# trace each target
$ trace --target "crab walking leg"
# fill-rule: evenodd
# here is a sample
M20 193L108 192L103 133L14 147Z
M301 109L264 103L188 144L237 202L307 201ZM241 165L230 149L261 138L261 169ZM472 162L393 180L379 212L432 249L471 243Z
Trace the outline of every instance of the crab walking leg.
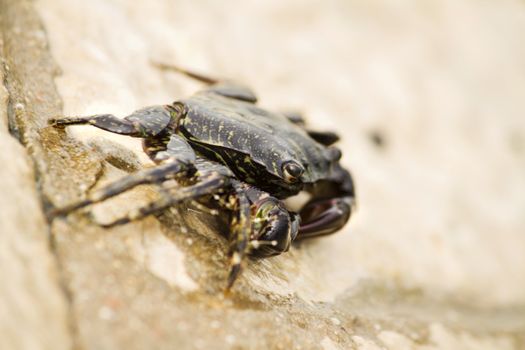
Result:
M319 131L310 129L306 126L306 122L304 118L300 113L296 112L282 112L283 115L292 123L304 129L311 138L325 146L329 146L335 143L341 139L338 134L334 132L330 131Z
M236 193L238 204L238 213L232 234L232 238L230 268L227 284L226 291L229 291L240 274L242 267L242 262L250 248L249 242L251 227L251 207L249 199L244 193L243 189L239 184L235 184L234 187Z
M136 137L150 137L155 136L162 132L168 125L171 120L172 113L177 112L170 106L157 105L140 109L122 119L110 114L104 114L88 116L74 117L53 118L48 121L50 125L58 127L64 127L70 125L91 125L104 130L118 134Z
M100 202L117 195L142 184L146 184L157 183L175 177L175 175L181 173L187 169L187 165L180 162L172 162L157 166L153 168L140 171L134 174L129 175L106 186L92 193L84 200L54 210L50 213L50 217L63 216L75 210Z
M164 70L177 72L199 81L210 85L215 84L219 82L219 80L202 74L190 71L178 66L171 64L167 64L159 62L153 61L152 60L151 64L161 70Z
M49 124L55 126L62 127L70 125L91 125L102 129L108 131L119 134L139 137L141 134L140 130L137 125L127 120L118 118L110 114L102 114L98 115L77 117L54 118L49 120Z
M165 70L177 72L204 83L211 85L205 90L227 97L247 102L254 103L258 100L253 91L247 87L241 84L227 80L218 79L207 76L203 74L193 72L177 66L175 65L153 62L153 65L162 70Z
M150 215L162 212L167 208L175 205L181 202L214 193L228 185L229 179L217 173L213 173L201 179L201 181L194 185L178 189L177 191L172 193L164 192L161 198L157 201L151 203L146 206L139 208L131 212L126 216L107 224L103 224L102 226L107 228L125 224L135 220L138 220Z
M172 179L183 173L191 173L195 172L194 164L195 160L195 153L183 138L175 134L170 137L166 150L157 153L159 164L152 168L142 170L136 173L127 176L96 191L89 195L87 199L56 209L50 213L50 217L63 216L73 211L104 200L122 193L139 185L145 184L160 183L169 179Z
M281 111L281 114L285 116L290 122L296 125L303 127L307 124L302 114L298 112L294 111Z
M306 129L306 131L310 137L314 139L316 141L326 146L329 146L335 143L340 140L340 139L339 135L334 132L330 131L318 131L310 129Z

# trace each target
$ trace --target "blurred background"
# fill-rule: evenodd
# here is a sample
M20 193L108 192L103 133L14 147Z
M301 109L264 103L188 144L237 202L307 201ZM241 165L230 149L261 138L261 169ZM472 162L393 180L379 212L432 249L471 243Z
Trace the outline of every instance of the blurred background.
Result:
M275 110L293 110L303 112L309 124L317 129L336 130L342 137L343 164L355 175L359 209L343 231L326 238L304 243L289 254L262 262L260 267L249 266L243 280L261 294L295 297L310 306L322 302L349 313L363 314L372 319L390 319L392 330L370 326L371 337L354 335L350 342L357 348L445 349L517 349L524 345L525 267L525 2L516 0L484 1L465 0L279 1L211 1L39 0L34 3L46 29L52 55L63 72L55 81L67 115L111 113L121 116L146 105L168 103L198 90L201 86L181 76L156 70L149 61L172 62L195 70L244 82L257 92L262 106ZM76 128L69 133L81 140L108 139L132 149L146 163L138 142L84 128ZM421 319L428 335L422 346L398 320ZM326 349L347 348L340 341L329 338L322 347ZM175 281L174 288L184 289L189 285ZM161 280L167 276L153 271Z

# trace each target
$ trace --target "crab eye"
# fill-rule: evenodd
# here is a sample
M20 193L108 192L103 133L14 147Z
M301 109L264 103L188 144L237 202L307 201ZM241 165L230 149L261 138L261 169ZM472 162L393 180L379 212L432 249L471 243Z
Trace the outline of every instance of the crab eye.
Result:
M290 161L283 164L283 173L286 181L292 183L297 181L303 173L304 172L304 168L299 164L293 161Z

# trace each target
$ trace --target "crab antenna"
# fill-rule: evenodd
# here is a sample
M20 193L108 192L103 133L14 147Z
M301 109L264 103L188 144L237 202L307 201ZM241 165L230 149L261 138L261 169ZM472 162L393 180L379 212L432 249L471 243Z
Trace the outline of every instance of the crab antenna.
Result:
M178 72L183 74L194 79L198 80L207 84L214 84L218 83L218 80L198 73L193 72L177 66L176 65L161 63L162 62L151 61L152 64L159 69L163 70L172 71Z

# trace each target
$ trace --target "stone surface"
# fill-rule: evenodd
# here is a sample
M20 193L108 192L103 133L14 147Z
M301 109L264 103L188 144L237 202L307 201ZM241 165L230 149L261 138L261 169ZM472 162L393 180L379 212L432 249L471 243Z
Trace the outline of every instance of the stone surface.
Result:
M41 211L35 210L35 232L51 230L51 248L42 252L58 268L68 300L69 320L64 313L65 297L59 293L53 306L58 344L88 349L180 348L423 349L520 349L525 347L525 216L525 121L524 38L516 34L525 30L525 5L520 1L479 2L470 0L357 2L351 1L251 1L239 3L95 0L88 2L67 0L3 1L4 58L9 70L5 82L12 102L9 117L11 132L23 142L34 163L38 189L44 208L63 205L148 163L138 141L107 134L88 127L69 128L66 133L46 127L46 119L57 114L80 115L105 112L121 116L146 105L166 103L196 91L200 85L174 74L156 71L150 60L171 62L246 82L259 93L263 105L275 109L302 110L313 127L337 129L342 135L343 163L354 171L359 193L359 210L348 227L330 238L303 243L285 255L249 264L229 298L221 293L226 275L226 243L218 236L215 217L181 208L161 216L109 230L101 229L82 212L45 226ZM90 209L96 222L108 220L154 198L155 192L146 186ZM54 274L44 274L50 290L59 290L59 281ZM42 304L28 297L24 307L44 308ZM35 193L19 192L15 195L36 200ZM22 272L31 281L35 270L30 267ZM10 335L23 324L2 332Z
M8 114L26 115L26 104L9 95L6 87L2 85L0 89L0 162L0 252L0 340L2 349L70 349L73 341L72 328L67 297L61 285L57 263L49 238L49 229L42 214L41 199L36 187L32 160L27 156L27 151L8 131ZM0 6L0 26L2 34L0 44L0 52L10 54L9 34L14 30L6 18L8 3L1 1ZM2 60L0 71L0 80L6 82L14 72L9 60Z

